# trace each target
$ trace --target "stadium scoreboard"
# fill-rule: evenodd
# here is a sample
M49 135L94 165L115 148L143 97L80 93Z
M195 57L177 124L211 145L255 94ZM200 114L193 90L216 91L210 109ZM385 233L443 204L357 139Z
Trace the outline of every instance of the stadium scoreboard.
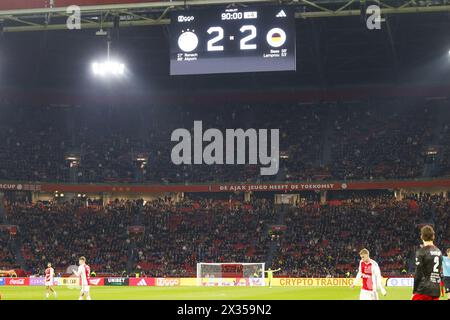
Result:
M179 75L248 72L275 71L296 71L296 41L294 12L291 7L271 6L247 7L214 8L186 11L176 11L171 13L170 38L170 75Z

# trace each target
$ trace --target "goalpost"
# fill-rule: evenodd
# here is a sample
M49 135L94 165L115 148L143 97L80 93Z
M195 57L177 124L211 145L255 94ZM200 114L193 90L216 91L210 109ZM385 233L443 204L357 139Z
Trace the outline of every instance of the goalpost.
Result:
M197 285L202 286L264 286L265 272L265 263L207 263L201 262L197 264Z

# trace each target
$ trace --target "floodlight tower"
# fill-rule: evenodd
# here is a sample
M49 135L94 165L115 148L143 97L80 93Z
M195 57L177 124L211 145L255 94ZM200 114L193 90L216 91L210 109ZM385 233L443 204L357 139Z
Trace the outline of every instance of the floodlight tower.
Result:
M121 61L112 59L111 56L111 45L112 41L110 35L101 30L95 34L100 35L107 35L107 53L106 60L100 62L94 61L92 64L92 71L95 76L103 77L108 76L122 77L125 73L125 65Z

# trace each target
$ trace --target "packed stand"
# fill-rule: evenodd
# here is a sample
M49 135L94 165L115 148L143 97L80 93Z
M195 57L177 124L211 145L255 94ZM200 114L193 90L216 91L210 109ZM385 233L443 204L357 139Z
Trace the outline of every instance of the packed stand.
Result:
M9 223L17 225L19 229L18 235L22 244L22 254L30 271L36 273L45 269L46 263L51 262L56 268L63 268L62 272L71 265L76 265L79 257L83 255L89 257L89 263L93 271L112 272L118 272L126 269L128 244L127 237L127 227L132 220L132 203L119 202L104 206L91 206L87 207L79 204L67 203L46 203L39 202L35 204L23 204L15 203L7 205Z
M450 247L450 201L442 195L409 195L397 201L392 194L359 195L331 200L324 204L311 197L292 206L279 207L270 200L254 198L247 202L237 199L212 199L205 197L188 197L176 202L169 197L146 202L117 200L105 206L95 205L86 206L75 203L7 203L8 223L18 225L18 239L22 246L22 254L31 272L38 273L49 261L60 270L76 263L79 256L86 255L93 271L120 274L125 270L156 277L195 277L197 262L246 262L255 263L266 262L271 269L282 268L278 276L301 277L337 277L354 276L359 260L358 251L365 247L380 265L384 275L408 275L414 270L414 254L421 244L418 236L420 225L431 224L435 226L437 236L436 243L443 251ZM3 257L0 261L8 265L15 262L9 251L5 251L6 244L0 252ZM286 226L274 234L271 226ZM3 235L0 243L7 243L8 238Z
M137 270L142 271L151 276L196 276L196 262L260 262L265 260L269 240L267 234L267 225L273 223L275 216L275 210L272 202L264 199L256 200L246 203L238 201L214 201L206 199L202 201L185 200L175 205L161 200L146 203L141 219L145 229L145 235L136 238Z
M412 102L399 102L394 100L355 106L345 105L340 106L334 122L335 133L332 137L332 154L333 158L332 175L338 179L360 180L381 179L414 178L422 175L424 165L423 148L429 143L436 116L433 108L429 108L426 104L416 105Z
M6 229L4 229L0 228L0 269L6 270L14 268L18 267L17 266L14 254L12 250L11 249L10 244L12 240L11 237L12 237Z
M433 216L430 212L431 198L426 201L411 196L399 201L389 196L378 196L331 201L326 205L320 205L316 203L303 204L289 210L286 218L287 232L280 238L279 253L273 264L282 269L282 274L297 277L345 277L347 273L354 274L359 258L358 252L363 248L368 248L373 258L380 264L383 274L390 275L406 274L413 270L414 252L419 248L420 242L419 235L419 225L426 223L435 224L437 229L437 245L443 245L443 251L449 246L449 218L450 202L442 197L438 202L439 220L433 220Z
M407 101L387 99L378 101L366 101L351 103L320 103L304 105L294 103L266 104L224 104L211 107L214 112L204 112L205 106L195 106L123 105L109 108L97 106L83 107L51 107L31 108L16 106L2 106L2 112L5 116L0 119L0 139L5 142L0 146L0 180L83 182L195 183L200 182L287 180L372 179L411 178L421 177L424 164L422 148L428 145L434 121L437 117L435 109L425 101ZM209 128L216 128L222 131L231 128L280 129L280 170L277 176L261 176L257 165L174 165L171 160L171 152L176 143L171 141L171 133L177 128L186 128L192 132L194 120L203 120L203 131ZM136 161L139 155L148 158L146 165ZM70 157L78 159L74 164Z

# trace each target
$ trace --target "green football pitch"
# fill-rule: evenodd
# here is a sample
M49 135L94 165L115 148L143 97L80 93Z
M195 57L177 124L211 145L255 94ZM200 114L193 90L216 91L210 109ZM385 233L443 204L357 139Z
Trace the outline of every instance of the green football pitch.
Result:
M91 296L93 300L279 300L357 300L359 297L359 288L352 289L345 287L275 287L271 288L265 287L91 287ZM3 300L45 300L45 291L43 287L16 287L2 286L0 290ZM388 293L385 297L381 296L380 300L410 300L412 293L411 288L403 287L392 287L387 289ZM77 300L79 295L79 290L75 288L61 287L55 287L58 294L58 300ZM49 300L55 300L52 295Z

